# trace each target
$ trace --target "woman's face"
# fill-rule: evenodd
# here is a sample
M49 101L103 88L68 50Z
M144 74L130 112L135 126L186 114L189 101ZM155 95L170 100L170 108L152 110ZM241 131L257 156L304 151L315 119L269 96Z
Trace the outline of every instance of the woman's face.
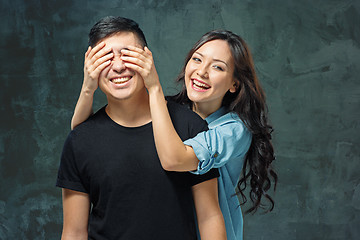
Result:
M204 44L196 51L194 53L188 62L185 69L185 81L188 97L194 104L194 109L196 112L201 111L200 116L206 115L207 116L214 112L221 107L222 100L227 91L234 92L236 91L235 80L233 76L234 70L234 61L229 47L227 42L223 40L213 40Z

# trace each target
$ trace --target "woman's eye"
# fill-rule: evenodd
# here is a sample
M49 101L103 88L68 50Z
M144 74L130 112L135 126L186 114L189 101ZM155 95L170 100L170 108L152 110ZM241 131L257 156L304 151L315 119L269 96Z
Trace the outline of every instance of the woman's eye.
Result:
M224 71L225 70L221 67L217 65L215 65L214 68L220 70L220 71Z
M202 60L198 59L200 58L194 57L192 59L197 62L200 62Z

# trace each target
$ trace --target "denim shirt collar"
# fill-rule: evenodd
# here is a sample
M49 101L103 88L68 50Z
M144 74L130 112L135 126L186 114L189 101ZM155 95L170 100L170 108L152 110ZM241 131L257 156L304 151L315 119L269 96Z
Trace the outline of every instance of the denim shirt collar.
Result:
M226 107L222 106L224 107L219 108L218 110L211 114L206 118L205 119L208 124L209 124L222 116L229 112Z

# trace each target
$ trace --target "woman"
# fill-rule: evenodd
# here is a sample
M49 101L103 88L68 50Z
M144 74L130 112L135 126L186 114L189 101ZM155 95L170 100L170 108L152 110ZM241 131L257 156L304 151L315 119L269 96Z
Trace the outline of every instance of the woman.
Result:
M220 206L224 217L228 239L242 239L242 215L237 195L241 196L244 204L246 197L243 192L250 181L250 198L253 204L246 212L255 212L261 205L261 199L264 197L270 201L270 212L274 206L274 202L267 192L271 186L271 177L274 181L274 190L277 182L277 176L271 165L274 158L274 153L271 141L272 128L268 123L265 96L256 75L251 54L245 42L237 35L229 31L210 31L202 36L190 51L186 58L184 66L178 78L178 82L182 83L182 91L171 99L188 106L208 122L209 130L198 135L192 139L182 142L173 127L168 114L164 97L153 62L152 53L146 48L144 50L134 47L122 51L122 59L126 67L138 72L142 75L149 94L152 119L155 141L159 157L164 169L171 171L192 171L196 174L202 174L214 167L219 169L220 173L219 184L219 196ZM72 126L81 122L79 115L75 110ZM98 54L99 58L105 58L105 54ZM99 60L97 66L102 64ZM91 103L86 106L91 108ZM88 61L94 63L94 59Z

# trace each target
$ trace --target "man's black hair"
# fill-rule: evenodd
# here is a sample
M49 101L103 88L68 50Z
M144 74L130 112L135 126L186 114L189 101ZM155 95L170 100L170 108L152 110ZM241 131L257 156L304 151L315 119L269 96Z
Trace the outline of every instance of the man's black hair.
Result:
M140 43L144 48L147 44L144 33L136 22L130 19L121 17L108 16L101 19L94 25L90 31L89 36L89 46L93 47L100 41L105 38L120 32L130 32L134 33L137 37Z

